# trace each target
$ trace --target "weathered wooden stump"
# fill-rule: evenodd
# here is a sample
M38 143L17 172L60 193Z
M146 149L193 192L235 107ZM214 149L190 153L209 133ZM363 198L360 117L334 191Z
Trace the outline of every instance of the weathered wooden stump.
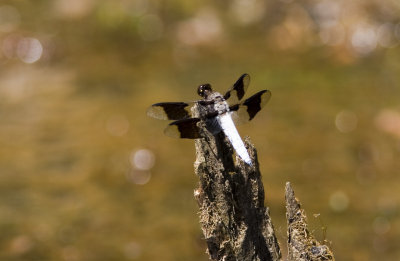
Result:
M203 138L195 141L196 151L195 172L200 181L199 186L194 193L200 209L199 213L201 226L207 245L207 251L211 260L229 261L234 260L242 261L265 260L281 260L281 253L269 212L269 208L264 205L264 189L258 163L256 150L247 137L245 142L254 165L249 166L237 157L234 161L233 150L228 140L223 133L214 136L203 128ZM300 205L296 199L289 183L286 184L286 200L288 231L288 260L334 260L333 256L328 247L317 242L308 231L304 211L300 209Z

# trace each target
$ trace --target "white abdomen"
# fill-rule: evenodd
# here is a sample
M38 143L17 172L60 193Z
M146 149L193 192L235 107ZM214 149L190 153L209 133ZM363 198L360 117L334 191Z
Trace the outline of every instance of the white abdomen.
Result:
M250 157L240 136L233 121L229 112L225 112L227 113L222 114L217 117L217 119L221 127L225 134L228 138L236 152L242 160L248 164L248 165L252 165L252 163Z

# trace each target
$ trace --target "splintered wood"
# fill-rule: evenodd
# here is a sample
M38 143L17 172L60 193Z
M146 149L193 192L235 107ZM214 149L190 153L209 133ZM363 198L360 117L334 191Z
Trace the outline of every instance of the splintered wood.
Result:
M289 260L304 261L334 260L334 257L328 246L320 243L313 236L307 229L307 221L305 211L301 209L299 201L295 197L294 192L289 182L287 182L285 191L286 205L286 215L288 230L288 252Z

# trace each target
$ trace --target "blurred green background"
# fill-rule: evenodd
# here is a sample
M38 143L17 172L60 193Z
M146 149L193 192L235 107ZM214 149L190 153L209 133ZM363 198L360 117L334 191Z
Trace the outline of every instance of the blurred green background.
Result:
M196 86L209 82L220 92L229 88L242 73L250 73L252 80L248 95L262 89L272 90L272 99L252 122L238 128L242 136L250 136L257 149L266 193L266 198L281 245L282 253L286 253L286 230L284 200L284 183L291 182L308 215L310 227L318 239L329 241L337 260L400 260L400 160L400 3L395 0L322 1L306 0L165 1L155 0L1 0L0 8L0 260L208 260L197 217L198 207L192 195L198 181L193 171L194 141L170 139L161 132L167 123L148 118L144 111L154 102L196 100Z

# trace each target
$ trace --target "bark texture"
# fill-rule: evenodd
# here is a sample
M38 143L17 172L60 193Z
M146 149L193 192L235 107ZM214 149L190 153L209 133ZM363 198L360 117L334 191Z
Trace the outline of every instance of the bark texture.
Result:
M200 208L200 221L202 229L208 248L207 252L212 260L223 260L227 261L234 260L281 260L280 248L275 235L268 208L264 206L264 190L258 164L256 151L247 138L245 142L254 165L250 166L236 157L236 165L233 156L233 150L223 132L214 136L204 129L203 138L195 140L196 150L195 174L200 178L199 187L194 193Z
M281 253L280 248L269 213L269 208L264 205L265 196L256 150L247 137L245 143L254 166L249 166L237 157L233 158L233 150L228 140L222 132L215 136L210 134L203 125L201 134L204 138L195 140L196 151L195 172L199 179L199 187L193 192L198 203L201 228L207 243L207 251L211 260L231 261L235 260L242 261L274 261L281 260ZM334 260L333 255L327 246L317 242L307 230L306 216L295 197L289 182L286 186L286 200L288 231L288 249L289 255L288 260Z
M293 190L289 182L287 182L285 190L286 206L286 214L288 230L288 260L305 261L335 260L333 254L327 245L322 244L316 240L307 228L307 221L305 211L301 209L300 203L296 198Z

